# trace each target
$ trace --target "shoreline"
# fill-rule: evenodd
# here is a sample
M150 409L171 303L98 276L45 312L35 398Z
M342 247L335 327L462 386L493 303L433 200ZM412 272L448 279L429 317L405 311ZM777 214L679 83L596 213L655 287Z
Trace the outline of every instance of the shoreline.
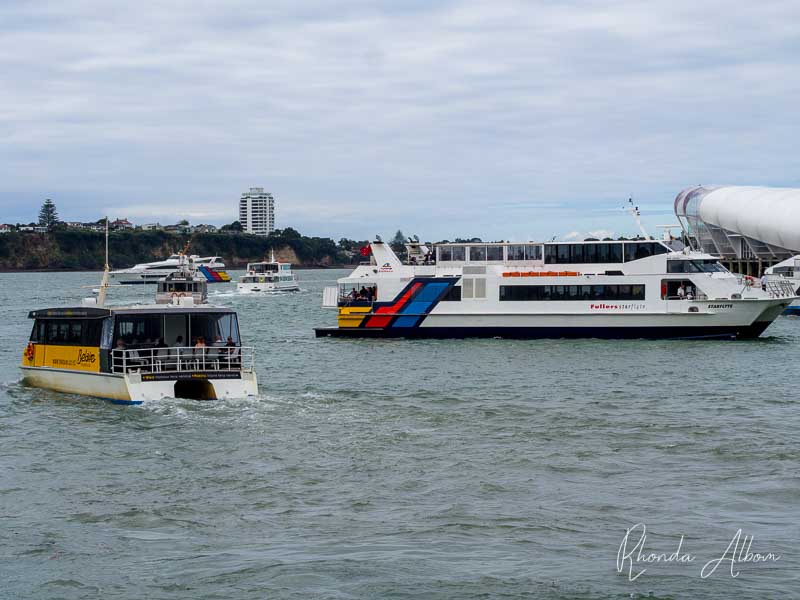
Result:
M0 269L0 274L16 274L39 273L102 273L103 269L90 270L84 269ZM319 265L297 266L292 267L292 271L311 270L318 270L353 269L359 265L345 265ZM243 267L225 268L224 271L232 271L245 270L246 266Z

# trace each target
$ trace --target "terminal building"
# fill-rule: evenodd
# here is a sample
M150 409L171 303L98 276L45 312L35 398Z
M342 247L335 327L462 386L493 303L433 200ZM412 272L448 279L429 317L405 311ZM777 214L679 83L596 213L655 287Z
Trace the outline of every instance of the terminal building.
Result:
M693 248L717 255L729 270L749 275L758 276L768 267L800 253L800 189L739 186L696 186L681 191L675 199L674 210L689 243Z
M275 230L275 202L272 194L259 187L251 187L248 192L242 193L239 203L239 220L244 232L263 236L267 236Z

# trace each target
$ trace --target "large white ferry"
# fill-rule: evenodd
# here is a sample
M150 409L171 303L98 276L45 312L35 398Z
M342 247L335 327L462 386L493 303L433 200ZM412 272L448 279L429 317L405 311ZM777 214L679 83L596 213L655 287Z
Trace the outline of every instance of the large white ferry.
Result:
M241 277L237 284L237 289L241 292L273 292L296 291L300 289L296 275L292 272L290 263L284 263L275 260L273 251L270 261L248 263L246 274Z
M437 244L422 263L417 258L404 265L388 245L378 241L370 243L372 259L338 281L338 286L325 289L324 306L338 308L338 327L316 329L316 336L365 337L422 337L445 338L474 337L529 338L755 338L796 298L793 288L784 281L771 281L764 292L758 283L729 273L714 256L685 249L676 252L665 242L648 239L628 241L615 241ZM419 249L410 248L409 256L420 256Z
M126 284L156 283L160 279L177 270L181 263L181 254L174 254L165 260L138 264L130 268L115 270L110 273L111 279L117 283ZM198 272L210 283L230 281L230 277L225 271L225 264L219 256L201 257L193 254L190 258Z
M783 261L765 270L768 281L786 281L795 289L795 293L800 297L800 255L797 255ZM800 300L796 300L785 309L784 314L795 316L800 316Z

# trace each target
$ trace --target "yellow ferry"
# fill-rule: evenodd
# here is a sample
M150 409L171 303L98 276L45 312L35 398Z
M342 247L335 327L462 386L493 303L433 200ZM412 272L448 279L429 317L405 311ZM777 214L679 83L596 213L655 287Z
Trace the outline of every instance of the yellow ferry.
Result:
M167 397L198 399L236 398L257 395L257 380L254 368L254 348L241 345L237 313L232 309L207 305L196 306L192 296L177 296L166 304L105 307L109 269L107 258L103 279L97 298L87 298L81 306L35 310L28 313L34 324L21 361L24 382L31 386L63 392L104 398L116 403L135 404Z

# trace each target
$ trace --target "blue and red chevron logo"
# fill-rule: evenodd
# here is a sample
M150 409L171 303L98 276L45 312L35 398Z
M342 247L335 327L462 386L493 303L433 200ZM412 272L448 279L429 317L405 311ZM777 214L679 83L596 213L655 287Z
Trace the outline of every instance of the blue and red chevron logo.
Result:
M418 327L426 317L456 283L459 278L415 278L403 289L393 301L387 302L375 303L373 307L373 315L361 322L360 327L373 328L411 328Z

